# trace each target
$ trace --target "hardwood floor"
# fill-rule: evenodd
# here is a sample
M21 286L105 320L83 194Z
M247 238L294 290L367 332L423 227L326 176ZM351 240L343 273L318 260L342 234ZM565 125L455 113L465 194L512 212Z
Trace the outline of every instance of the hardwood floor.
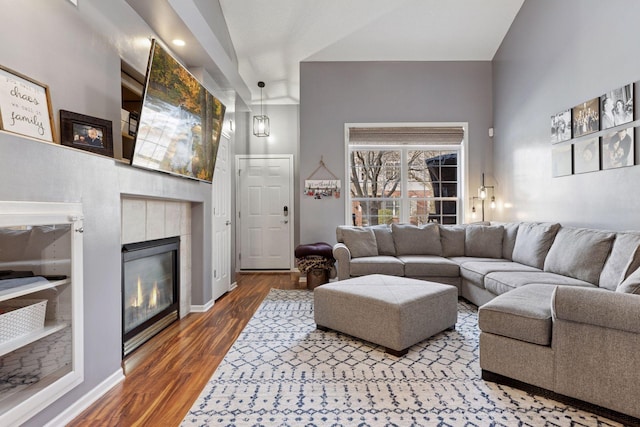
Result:
M237 276L237 288L221 297L207 313L193 313L166 329L128 357L124 363L126 379L111 390L75 419L69 426L178 426L229 349L271 288L286 289L300 289L297 276L288 272L283 274L269 273L241 274Z

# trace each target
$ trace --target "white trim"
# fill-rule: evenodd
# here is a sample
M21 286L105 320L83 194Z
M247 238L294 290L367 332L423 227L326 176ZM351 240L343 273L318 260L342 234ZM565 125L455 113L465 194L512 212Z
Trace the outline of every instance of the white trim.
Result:
M202 313L206 312L211 309L214 305L214 300L212 299L205 304L203 305L191 305L190 308L190 312L193 313Z
M294 245L295 221L295 200L294 185L295 183L294 154L236 154L235 159L235 173L237 174L240 169L240 161L243 159L288 159L290 169L289 184L290 188L289 195L290 204L289 208L290 240L289 244L290 262L289 270L295 267ZM238 197L240 190L240 180L237 175L235 178L236 186L236 210L234 214L236 222L236 252L235 256L236 262L236 272L240 272L244 271L240 267L241 263L238 254L242 251L240 227L242 227L242 218L238 218L238 213L241 203L237 202L241 199Z
M237 281L235 281L230 285L229 289L229 293L230 292L236 289L238 285L237 286Z
M461 164L464 166L458 168L460 191L457 219L458 223L465 223L467 220L467 205L466 200L469 193L469 185L467 181L469 165L467 157L469 128L468 122L404 122L400 123L390 122L384 123L345 123L344 128L344 148L345 170L345 189L350 185L350 171L349 150L363 145L356 144L349 145L349 127L415 127L453 127L458 126L463 128L464 133L462 142L458 145L461 158ZM352 225L351 211L351 207L349 203L350 196L347 194L344 205L345 213L345 224ZM451 149L453 145L429 145L435 149ZM382 149L387 148L398 148L398 145L376 145L376 148ZM406 145L404 144L399 147L410 148L415 145Z
M86 409L114 387L125 379L122 369L119 369L111 375L61 413L47 423L44 427L56 427L68 424L72 421Z

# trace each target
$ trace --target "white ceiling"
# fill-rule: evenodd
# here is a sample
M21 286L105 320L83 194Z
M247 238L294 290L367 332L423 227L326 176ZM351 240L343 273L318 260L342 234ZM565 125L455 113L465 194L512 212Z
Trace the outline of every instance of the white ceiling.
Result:
M304 61L458 61L462 60L483 61L492 60L524 0L238 0L219 0L238 59L239 74L251 91L253 101L260 103L260 90L257 86L258 81L265 81L264 102L272 104L299 104L299 62Z

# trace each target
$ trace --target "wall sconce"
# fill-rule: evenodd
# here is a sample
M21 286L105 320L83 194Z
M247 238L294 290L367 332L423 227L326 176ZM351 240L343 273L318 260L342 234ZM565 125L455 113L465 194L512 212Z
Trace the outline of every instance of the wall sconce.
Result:
M481 200L480 197L474 197L471 197L471 204L472 206L471 211L471 215L472 219L475 219L477 215L476 210L476 205L475 207L476 200ZM483 204L483 201L482 202Z
M263 114L263 102L262 89L266 86L263 81L258 82L258 87L260 87L261 93L261 100L260 104L261 110L261 114L253 117L253 134L258 137L268 137L270 134L270 124L269 117Z
M473 199L479 199L481 202L482 217L482 221L486 220L485 219L485 215L484 206L485 201L489 196L489 192L491 193L490 200L490 208L495 210L496 206L495 192L494 194L495 186L489 186L485 185L485 175L486 174L482 173L482 180L481 185L478 189L478 197L473 197ZM475 209L475 204L472 208L472 215Z

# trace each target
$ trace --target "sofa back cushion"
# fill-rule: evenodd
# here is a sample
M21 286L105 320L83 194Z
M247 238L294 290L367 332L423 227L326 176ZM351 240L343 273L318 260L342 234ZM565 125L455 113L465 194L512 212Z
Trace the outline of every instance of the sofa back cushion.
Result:
M439 229L438 225L434 223L430 223L420 227L409 224L392 224L392 233L397 255L435 255L442 256L442 251Z
M442 248L442 256L446 257L465 256L465 225L440 225L439 228L440 237Z
M515 245L518 230L520 223L519 222L515 223L506 223L501 225L504 227L503 241L502 245L503 251L502 258L509 260L512 260L514 247Z
M616 292L633 294L640 295L640 269L637 269L629 275L616 289Z
M581 228L562 227L558 232L544 262L544 270L550 272L579 279L597 285L605 262L611 250L615 234Z
M503 249L502 244L503 244L504 226L490 226L470 225L465 228L465 239L464 246L465 256L473 257L492 258L502 258Z
M349 250L352 258L375 256L378 256L377 242L373 230L368 227L346 227L341 230L343 241Z
M394 256L396 255L396 251L391 228L389 225L383 224L381 225L371 226L375 236L378 250L378 255L385 255Z
M613 291L634 271L640 267L640 252L638 248L640 245L640 234L634 233L617 233L613 245L611 252L602 270L599 281L599 286Z
M513 250L512 260L536 268L543 269L546 256L560 227L560 224L554 223L521 223L518 228L516 239Z

